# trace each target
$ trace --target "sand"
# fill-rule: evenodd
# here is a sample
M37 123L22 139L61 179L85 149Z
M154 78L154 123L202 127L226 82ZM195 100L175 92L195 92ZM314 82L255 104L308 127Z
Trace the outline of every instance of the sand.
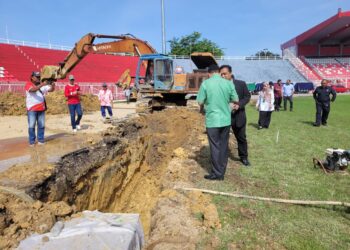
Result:
M28 137L28 129L27 116L23 115L17 116L0 116L0 140L5 139L20 137ZM46 114L45 135L47 136L60 133L72 133L72 128L70 124L70 117L68 111L66 112L68 113L55 115ZM94 111L90 112L85 112L81 121L82 130L79 132L91 134L95 133L99 133L113 125L103 123L102 117L100 111ZM135 113L135 103L125 104L127 103L115 103L113 109L114 119L122 118L127 116L129 114Z

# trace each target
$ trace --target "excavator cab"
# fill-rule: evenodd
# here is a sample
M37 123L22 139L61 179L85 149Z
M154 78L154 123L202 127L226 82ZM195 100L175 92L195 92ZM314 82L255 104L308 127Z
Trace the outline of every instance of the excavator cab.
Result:
M150 54L148 55L144 55L140 56L137 68L136 75L135 83L137 88L145 91L149 90L150 91L163 91L161 90L167 91L171 90L173 85L173 62L171 58L167 56L159 54ZM147 66L143 77L141 72L142 72L146 64Z

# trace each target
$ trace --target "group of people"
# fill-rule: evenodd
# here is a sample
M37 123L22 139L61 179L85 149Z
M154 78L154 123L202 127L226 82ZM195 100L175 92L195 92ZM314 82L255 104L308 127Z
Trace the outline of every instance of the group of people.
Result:
M45 80L41 81L40 72L32 72L29 83L28 81L25 86L26 94L26 104L28 123L29 145L34 146L36 142L40 145L44 145L45 121L45 112L47 108L45 97L46 94L55 90L55 82L53 81ZM69 82L64 89L64 94L67 99L67 103L70 116L71 125L73 133L77 133L77 131L81 129L80 123L83 115L83 110L81 104L81 99L80 97L81 93L80 86L76 83L73 75L69 75ZM98 97L100 101L100 109L103 120L106 120L106 108L108 113L109 117L113 116L112 108L113 96L106 83L102 83L102 89L98 92ZM37 126L37 134L35 129Z
M245 82L235 79L230 65L222 65L220 68L216 65L211 65L208 69L210 77L201 84L197 97L197 101L200 106L200 112L205 115L205 121L210 150L212 167L210 172L204 178L210 180L223 180L228 162L228 154L229 150L228 146L230 126L237 140L238 149L238 153L240 160L244 166L251 166L248 157L248 148L246 136L246 122L245 105L249 103L251 96L249 91ZM289 79L284 85L280 79L275 84L271 82L264 82L258 96L256 107L259 113L258 129L269 127L273 110L280 111L283 98L283 107L286 112L289 101L289 110L293 112L293 104L294 86ZM329 86L327 80L323 79L320 86L315 89L313 96L316 102L316 121L313 126L327 125L327 120L330 109L330 101L334 101L336 97L336 92ZM332 100L329 96L332 95Z
M208 70L209 78L202 83L197 96L197 100L200 106L200 112L205 114L206 122L206 129L210 148L212 168L209 174L203 177L209 180L223 180L228 162L228 154L229 150L228 145L230 129L231 127L236 138L238 147L238 153L240 160L244 166L251 166L248 157L248 146L246 136L246 118L245 107L250 101L251 95L245 82L235 79L230 65L222 65L220 68L216 65L211 65ZM25 84L26 96L26 103L28 122L29 145L34 146L37 140L39 145L44 144L45 120L45 112L47 108L45 98L45 94L55 90L55 83L47 80L41 81L40 72L32 72L30 81ZM263 87L259 94L256 106L259 111L259 128L269 128L272 110L280 111L281 106L282 96L284 101L284 110L287 110L287 101L291 102L289 111L293 111L293 101L294 87L289 80L283 86L281 80L278 80L276 84L263 83ZM313 96L316 102L316 121L313 126L327 125L327 120L330 109L330 101L336 100L336 93L332 88L328 86L328 81L323 79L320 86L315 89ZM71 125L74 133L81 129L80 124L83 114L80 99L80 87L75 82L74 75L69 75L69 82L65 87L64 94L66 97L71 120ZM106 83L104 83L98 95L100 101L102 117L105 119L107 110L110 117L113 117L112 108L112 104L113 96ZM37 123L37 134L34 132Z
M282 80L279 79L275 84L272 82L264 82L262 85L262 89L259 93L257 102L256 107L259 112L258 129L269 128L271 120L271 116L273 111L277 111L277 112L281 110L281 104L283 98L283 105L284 111L287 111L288 101L289 103L289 110L293 112L293 96L295 91L294 86L291 82L291 80L287 80L285 84L282 84Z

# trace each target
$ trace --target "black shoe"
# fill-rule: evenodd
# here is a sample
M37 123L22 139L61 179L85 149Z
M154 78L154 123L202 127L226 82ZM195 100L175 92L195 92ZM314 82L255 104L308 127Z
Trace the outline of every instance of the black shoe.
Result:
M323 126L327 126L327 123L322 123Z
M223 175L222 177L218 177L218 176L211 174L207 174L209 175L205 175L204 178L208 180L224 180L224 179Z
M246 159L242 159L241 161L244 166L250 166L251 165L249 161Z
M320 127L320 124L316 123L313 123L313 126L318 127Z

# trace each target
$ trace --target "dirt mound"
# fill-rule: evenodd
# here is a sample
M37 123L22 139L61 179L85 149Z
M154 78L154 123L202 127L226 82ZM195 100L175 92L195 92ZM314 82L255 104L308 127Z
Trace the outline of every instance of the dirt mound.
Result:
M17 93L7 92L3 92L5 93L0 93L0 115L24 115L26 112L25 98L21 95Z
M26 111L25 96L18 93L5 92L0 94L0 116L7 115L25 115ZM63 93L63 91L56 91L49 93L46 97L47 106L48 106L47 114L63 114L68 112L66 98ZM85 94L81 96L81 100L82 106L84 111L95 111L99 110L100 106L98 99L96 96L89 94Z

